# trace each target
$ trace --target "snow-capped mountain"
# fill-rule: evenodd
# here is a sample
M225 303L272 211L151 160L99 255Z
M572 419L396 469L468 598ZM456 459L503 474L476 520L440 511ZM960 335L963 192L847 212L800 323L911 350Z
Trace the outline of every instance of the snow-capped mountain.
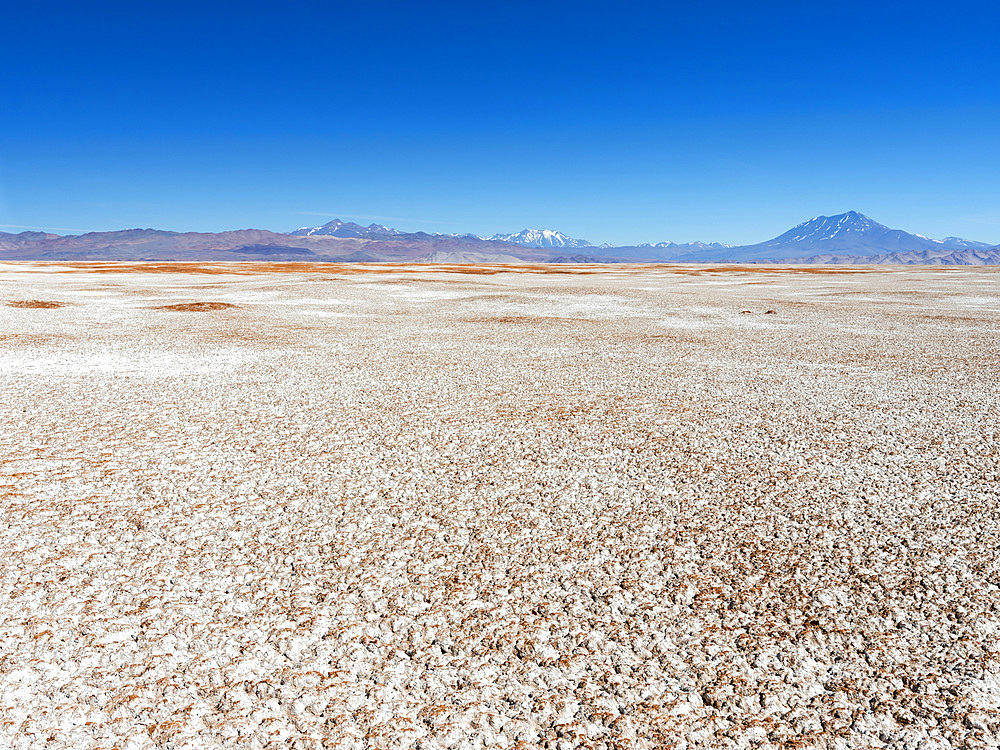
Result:
M843 240L868 234L876 233L880 235L892 230L855 211L848 212L830 217L820 216L801 223L773 240L764 244L780 244L784 242L808 242L839 239Z
M406 234L395 229L373 223L367 227L351 222L343 222L337 218L319 227L304 227L289 233L293 236L329 236L345 238L382 239L391 239Z
M593 247L589 241L580 239L572 239L557 231L546 229L541 230L525 229L515 234L496 234L486 239L507 242L525 247L542 248L562 248Z
M719 249L703 250L678 256L678 260L699 262L717 260L745 261L754 260L777 260L825 255L880 256L896 253L920 253L928 251L952 250L989 247L978 242L969 246L968 241L951 238L947 240L936 240L885 226L856 211L850 211L833 216L819 216L801 223L784 233L770 240L756 244Z

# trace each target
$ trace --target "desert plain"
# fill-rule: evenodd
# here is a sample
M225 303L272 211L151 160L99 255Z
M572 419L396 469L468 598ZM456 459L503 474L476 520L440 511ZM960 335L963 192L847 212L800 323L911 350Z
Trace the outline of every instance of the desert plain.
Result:
M1000 267L565 266L6 263L0 274L0 747L39 748L985 748L1000 744Z

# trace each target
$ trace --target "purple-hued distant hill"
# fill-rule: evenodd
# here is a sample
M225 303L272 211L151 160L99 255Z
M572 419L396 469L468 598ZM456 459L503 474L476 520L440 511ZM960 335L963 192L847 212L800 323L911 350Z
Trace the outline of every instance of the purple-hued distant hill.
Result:
M937 240L887 227L853 210L840 215L813 218L766 242L740 246L698 242L683 244L662 242L628 246L592 245L585 240L573 239L552 230L529 230L486 238L470 234L458 235L408 233L377 224L366 226L335 220L318 227L305 227L286 234L253 229L209 233L179 232L151 229L134 229L63 236L40 232L0 233L0 260L67 261L139 261L143 260L210 261L423 262L472 263L574 262L579 263L628 262L728 263L761 262L835 264L885 263L955 265L1000 265L1000 246L953 237Z

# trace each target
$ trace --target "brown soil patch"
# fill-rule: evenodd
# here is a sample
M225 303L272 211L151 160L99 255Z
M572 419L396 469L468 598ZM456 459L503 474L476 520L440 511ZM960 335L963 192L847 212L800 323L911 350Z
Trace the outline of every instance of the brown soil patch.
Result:
M54 301L30 300L23 300L19 301L10 301L6 304L11 307L25 309L53 309L65 307L66 303Z
M862 266L853 265L745 264L727 264L617 263L573 264L527 262L522 263L466 264L393 261L358 262L196 261L10 261L11 265L58 267L69 273L80 271L95 273L171 273L221 275L250 275L258 273L312 273L342 276L361 274L386 274L440 272L470 275L489 275L511 273L574 275L613 272L632 274L637 272L652 271L674 275L733 274L756 274L847 275L876 273L887 274L913 270L915 266L882 265ZM935 267L934 271L945 273L967 273L971 267ZM976 267L976 273L983 273L985 267Z
M728 265L706 266L673 266L668 264L661 266L646 266L679 275L730 274L742 273L755 274L797 274L816 275L839 274L857 274L879 272L888 272L899 269L889 266L786 266Z
M644 343L649 344L669 343L673 344L677 343L682 344L703 344L708 340L704 337L693 335L667 334L646 334L637 338Z
M902 269L897 266L825 266L749 264L679 265L667 263L611 263L573 264L527 262L474 264L430 263L399 261L368 262L186 261L50 261L25 263L25 265L57 266L70 273L80 271L95 273L173 273L219 275L250 275L260 273L311 273L328 274L338 277L363 274L448 273L479 276L512 273L559 275L586 275L612 272L629 274L650 271L675 275L732 274L843 274L892 273Z
M55 334L30 334L19 333L15 334L0 334L0 344L4 345L30 347L48 345L63 345L67 342L73 340L73 337Z
M222 302L195 302L193 303L181 303L154 307L152 309L181 312L200 312L215 311L229 309L234 309L238 305Z
M461 322L471 323L504 324L545 325L560 324L576 324L597 322L587 318L564 317L550 316L529 316L506 315L502 316L481 316L461 318Z

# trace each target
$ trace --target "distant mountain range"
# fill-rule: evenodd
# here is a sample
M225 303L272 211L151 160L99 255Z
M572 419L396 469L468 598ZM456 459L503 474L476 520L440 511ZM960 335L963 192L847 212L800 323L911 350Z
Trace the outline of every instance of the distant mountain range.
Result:
M134 229L63 236L40 232L0 233L0 260L162 260L207 261L280 260L339 262L384 262L505 263L542 262L598 263L621 262L677 262L681 263L728 262L832 263L839 264L880 263L960 265L1000 264L1000 246L953 237L937 240L885 226L853 210L840 215L815 217L770 240L752 245L732 246L719 243L645 243L633 246L594 246L585 240L571 238L557 231L526 229L515 234L498 234L491 236L409 233L378 224L365 226L336 219L317 227L303 227L287 234L251 229L212 233L177 232L151 229Z
M552 252L534 250L506 243L470 238L398 232L386 238L379 228L353 237L354 228L345 225L330 231L342 231L349 236L299 230L299 234L285 234L253 229L214 233L186 233L149 229L133 229L62 236L33 232L14 234L0 233L0 260L55 260L78 261L105 260L159 260L206 261L284 260L338 262L551 262Z
M515 234L496 234L491 237L485 237L472 234L450 235L418 233L409 234L382 225L372 224L367 227L335 219L321 226L301 228L290 233L293 236L329 236L345 238L384 239L397 239L410 236L437 237L448 237L476 241L502 242L530 248L568 248L593 247L587 240L572 239L557 231L545 229L541 230L525 229Z

